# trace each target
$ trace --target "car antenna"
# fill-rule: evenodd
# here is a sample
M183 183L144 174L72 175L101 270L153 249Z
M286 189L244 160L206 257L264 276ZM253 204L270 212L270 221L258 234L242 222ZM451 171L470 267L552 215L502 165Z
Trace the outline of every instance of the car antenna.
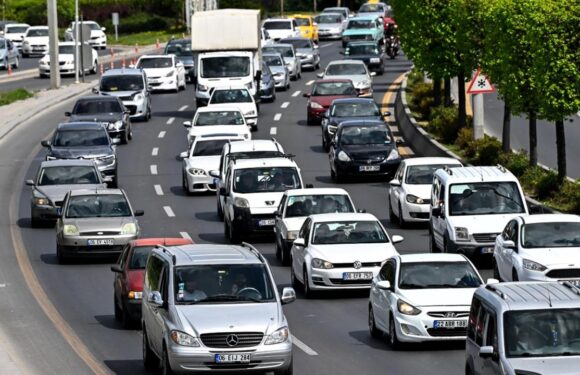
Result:
M481 178L481 182L484 182L484 177L482 171L482 166L481 168L480 166L479 171Z
M550 285L548 282L547 287L548 299L549 307L552 307L551 295L550 290Z

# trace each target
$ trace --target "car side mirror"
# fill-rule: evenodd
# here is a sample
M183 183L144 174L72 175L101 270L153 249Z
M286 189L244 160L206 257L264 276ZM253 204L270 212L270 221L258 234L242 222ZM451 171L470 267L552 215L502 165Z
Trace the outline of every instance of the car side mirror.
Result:
M308 98L312 97L311 96L311 94L309 93L305 93L307 92L303 93L303 97Z
M399 243L403 241L404 241L404 237L403 237L399 235L393 235L391 239L392 243L394 244Z
M387 280L382 280L378 282L377 281L376 287L382 290L392 290L392 286L390 282Z
M542 206L541 205L531 204L529 206L529 210L530 214L540 214L544 213L544 210Z
M395 179L394 179L389 182L389 184L392 186L401 186L401 182L399 180Z
M296 293L294 289L290 287L285 287L282 292L281 300L281 304L283 305L288 304L295 301L296 299Z
M515 250L516 246L514 242L515 241L509 240L505 240L503 243L503 247L509 249Z
M294 242L293 244L297 247L303 247L305 246L305 242L304 238L297 238Z
M44 147L49 147L51 146L51 142L48 140L43 140L42 142L41 140L41 145Z
M481 346L479 352L479 356L482 358L493 358L496 354L495 349L492 347L494 346Z
M192 126L192 122L190 121L185 121L184 123L183 121L183 126L187 128L190 128Z
M101 31L104 31L102 32L106 31L106 28L105 27L101 27Z
M143 216L144 214L144 210L135 210L134 215L134 216L138 217L136 216Z
M186 151L182 152L179 155L179 156L181 159L185 159L188 158L188 152Z
M386 117L391 116L391 112L389 111L385 111L384 113L383 111L383 116Z
M147 85L147 91L150 92L154 89L153 88L151 85Z
M316 75L318 78L322 78L320 79L324 78L324 73L319 73Z
M25 183L27 186L33 186L35 185L33 180L26 180Z
M224 187L220 187L219 191L219 195L221 196L225 196L227 195L226 190L226 188Z
M164 303L164 302L160 293L161 292L156 291L152 291L148 296L147 302L152 305L156 306L157 307L163 307Z
M110 266L111 271L117 273L123 273L123 269L117 264Z
M92 93L97 94L99 94L99 91L97 87L93 87L92 89Z
M434 217L442 217L442 211L441 207L433 207L431 211L431 215Z
M209 173L210 176L215 178L220 179L221 177L219 170L210 170Z
M372 77L376 76L376 72L370 72L370 76Z
M63 114L67 117L70 117L71 116L71 112L68 111Z

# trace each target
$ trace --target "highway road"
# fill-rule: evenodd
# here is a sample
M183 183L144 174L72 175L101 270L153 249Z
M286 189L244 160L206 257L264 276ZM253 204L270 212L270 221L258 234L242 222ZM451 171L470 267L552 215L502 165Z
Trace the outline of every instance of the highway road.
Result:
M141 357L141 334L139 330L125 330L114 321L111 259L58 266L55 254L55 234L52 228L30 229L29 212L30 189L24 185L24 180L32 177L45 154L38 143L53 131L57 123L66 120L63 113L71 108L70 100L44 113L41 121L25 124L10 137L0 141L0 189L11 194L0 195L0 207L11 214L4 216L0 231L1 237L17 239L0 252L4 261L16 263L10 250L25 251L40 285L58 312L51 311L51 320L60 322L58 313L67 322L59 325L69 342L76 336L82 343L75 346L78 352L85 345L98 362L91 368L119 374L144 374ZM177 155L186 148L186 132L181 122L192 119L194 111L193 89L190 85L185 92L153 95L153 118L149 123L134 123L134 140L128 145L118 147L120 186L126 190L134 208L146 210L140 221L144 236L189 236L199 243L224 243L223 223L219 221L215 210L216 198L214 194L186 196L181 189L181 164ZM299 375L403 374L462 374L464 367L464 347L463 343L414 345L401 352L393 352L385 341L372 340L367 328L367 292L322 294L319 298L306 300L298 291L298 301L284 307L293 335L297 338L294 350L294 370ZM315 72L304 72L302 79L293 83L290 91L278 92L277 102L261 105L259 128L253 138L269 138L274 135L289 153L295 154L305 182L320 187L333 186L329 172L328 158L320 145L320 126L306 126L306 99L301 96L315 77ZM27 298L28 306L10 305L19 313L13 319L41 337L25 337L14 344L28 364L39 372L69 374L91 373L90 369L71 349L70 345L54 330L41 309ZM366 180L341 184L351 195L357 207L366 209L381 219L391 235L401 234L406 240L397 247L401 253L428 252L428 235L425 225L403 230L388 221L387 184L385 180ZM395 61L387 60L387 75L374 77L375 99L380 104L396 78L410 67L410 63L400 55ZM273 236L251 240L269 260L279 289L290 284L289 268L281 266L274 257ZM322 65L339 58L339 43L321 44ZM15 269L12 275L0 275L0 283L10 276L12 283L24 283ZM35 362L34 358L45 358L47 353L54 353L49 360ZM490 277L490 270L483 270L483 277ZM382 109L393 109L388 103Z

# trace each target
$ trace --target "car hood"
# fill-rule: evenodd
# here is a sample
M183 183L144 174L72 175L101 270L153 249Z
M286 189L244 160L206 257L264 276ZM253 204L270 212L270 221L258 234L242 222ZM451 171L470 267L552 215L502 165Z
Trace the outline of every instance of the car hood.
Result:
M287 64L296 63L296 57L283 57L284 63Z
M363 263L366 262L381 262L388 258L397 254L397 252L391 243L365 243L363 244L346 244L330 245L312 244L308 247L312 257L319 258L334 263L351 263L358 260Z
M104 123L113 122L123 119L123 113L100 113L98 114L81 115L73 114L70 117L70 121L73 122L106 122Z
M339 29L342 27L342 23L319 23L318 26L319 30L324 29Z
M423 199L427 204L430 200L431 189L431 185L405 185L405 190L407 194L411 194Z
M354 95L335 95L333 96L311 96L310 99L311 102L315 102L320 104L321 105L326 108L330 106L335 99L346 98L357 97Z
M24 40L28 41L30 45L31 44L39 44L48 45L49 41L49 37L47 36L38 36L36 37L26 37Z
M65 218L64 221L67 224L72 224L76 225L80 232L107 231L115 231L120 232L124 224L130 223L134 223L137 221L132 217L101 217L99 218Z
M273 73L271 74L280 73L284 73L286 72L286 68L283 66L269 66L270 70Z
M128 270L127 273L128 288L133 291L140 292L143 290L144 279L145 271L144 269L139 269L135 270Z
M387 158L389 154L394 148L394 143L387 143L389 144L381 145L340 145L341 149L347 153L352 159L357 160L370 160L381 161Z
M199 335L206 333L233 332L263 332L269 334L280 326L280 323L284 320L283 315L276 302L270 303L220 303L206 304L202 303L193 305L177 305L175 311L184 328L188 326Z
M310 48L297 48L296 51L297 54L301 54L306 55L315 53L314 52L314 50Z
M513 369L521 370L525 370L544 375L574 375L578 373L578 367L580 363L580 357L576 356L561 356L557 357L531 358L512 358L507 360Z
M186 161L189 166L199 168L208 171L214 170L218 170L220 161L220 155L214 155L212 156L193 156Z
M72 190L89 189L94 189L106 187L106 184L75 184L73 185L58 185L36 186L35 189L37 192L46 197L52 202L61 202L64 198L67 193Z
M352 81L354 86L357 87L364 81L371 81L370 77L366 75L340 75L334 76L330 75L326 75L325 74L324 79L348 79Z
M441 306L465 306L467 311L469 308L476 288L443 288L439 289L428 288L424 289L398 289L398 293L405 301L418 307Z
M247 199L249 201L250 211L253 213L270 213L276 211L284 192L261 192L255 193L243 194L243 198Z
M371 121L375 120L382 121L382 120L381 116L355 116L351 117L331 117L329 121L332 124L336 125L343 122L347 121L356 120L366 120Z
M239 134L241 135L250 134L250 131L247 125L243 124L241 125L226 125L194 126L190 128L189 132L189 136L193 137L210 134Z
M537 262L549 268L565 268L563 269L572 268L580 268L580 247L570 247L566 248L552 248L530 249L520 249L520 257Z
M484 215L454 216L448 216L447 220L451 228L458 227L466 227L470 234L477 233L501 233L510 219L520 216L524 213L519 213L517 214L506 214ZM495 238L490 238L488 242L495 242Z
M288 231L299 231L301 228L307 217L308 216L304 216L302 217L297 217L285 218L283 219Z
M97 146L93 147L81 147L75 148L61 147L51 147L51 155L58 158L67 159L93 158L97 157L113 155L112 148L109 146Z
M74 62L74 55L72 54L59 54L58 56L59 62ZM50 56L49 54L45 54L40 60L41 63L48 63L50 60Z

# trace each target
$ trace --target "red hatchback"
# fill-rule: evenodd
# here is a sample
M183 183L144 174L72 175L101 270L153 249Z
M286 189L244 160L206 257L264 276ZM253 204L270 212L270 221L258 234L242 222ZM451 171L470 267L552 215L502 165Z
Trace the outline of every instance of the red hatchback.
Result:
M317 80L313 83L311 93L304 93L303 96L309 98L307 105L307 124L320 124L323 116L335 99L357 97L357 92L351 80L345 79L329 79L327 80Z
M145 271L147 260L152 249L157 245L172 246L190 244L194 243L191 239L177 238L146 238L132 241L124 248L117 264L111 266L111 270L115 273L114 286L114 304L115 318L122 323L125 328L129 327L134 323L139 321L141 317L141 302Z

